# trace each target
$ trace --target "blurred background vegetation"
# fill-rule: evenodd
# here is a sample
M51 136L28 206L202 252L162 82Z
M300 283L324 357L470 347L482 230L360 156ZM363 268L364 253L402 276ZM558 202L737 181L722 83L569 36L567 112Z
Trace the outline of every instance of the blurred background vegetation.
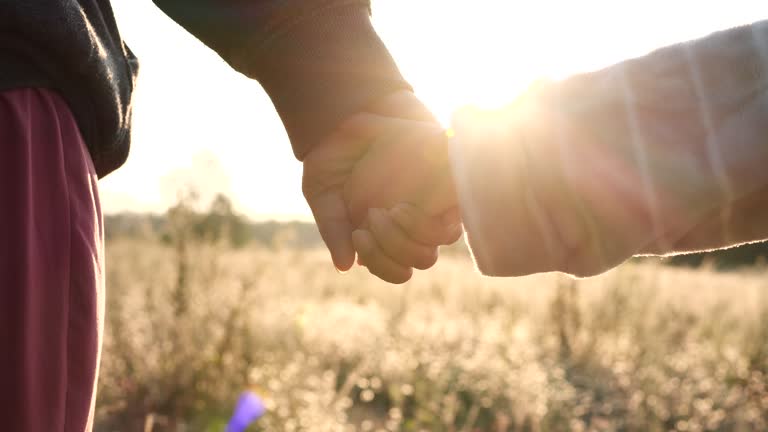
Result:
M236 212L229 198L222 194L217 194L205 211L193 210L198 203L194 193L189 193L180 199L178 204L165 215L134 213L122 213L105 216L106 234L107 241L119 238L161 239L167 244L170 240L170 225L174 212L186 209L189 220L187 223L192 235L198 240L222 242L234 248L241 248L252 243L261 247L320 248L324 245L315 225L307 222L253 222ZM768 258L768 242L745 245L735 248L711 252L670 257L661 261L665 264L685 266L694 268L706 265L722 270L735 269L764 264ZM446 250L451 254L468 254L464 242L459 242Z
M251 386L266 400L269 413L250 429L257 431L743 431L768 430L768 273L762 263L768 252L766 244L683 258L631 262L601 277L578 281L554 274L514 279L486 279L477 275L462 244L446 249L436 269L420 273L405 286L390 286L376 280L359 268L342 277L333 270L314 225L305 223L253 223L238 215L227 198L221 195L204 207L191 192L164 215L119 214L106 217L108 305L95 431L222 431L240 392Z

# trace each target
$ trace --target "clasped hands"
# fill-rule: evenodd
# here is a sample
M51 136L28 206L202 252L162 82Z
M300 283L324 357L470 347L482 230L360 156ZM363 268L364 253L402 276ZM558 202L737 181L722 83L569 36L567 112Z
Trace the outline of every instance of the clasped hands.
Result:
M340 271L347 271L354 265L356 255L358 263L367 267L371 273L390 283L403 283L410 279L414 268L427 269L435 264L439 246L453 243L461 237L462 231L454 186L452 180L445 132L426 108L412 92L400 91L385 97L363 112L351 116L307 155L304 161L303 192L316 220L320 233L330 252L335 267Z
M653 238L659 231L653 219L675 221L675 205L657 205L680 200L672 195L650 207L639 187L642 170L621 146L602 138L594 124L543 106L538 102L545 94L533 87L530 94L521 96L511 107L490 116L470 111L459 113L460 160L452 162L463 165L462 190L472 195L472 221L465 221L475 261L482 274L497 276L520 276L539 272L560 271L579 276L591 276L607 270L665 238ZM414 269L427 269L436 263L438 247L455 242L462 234L461 218L446 134L422 103L411 92L397 92L346 120L304 159L303 191L337 269L344 272L353 266L355 258L373 274L390 283L403 283L411 278ZM673 235L687 224L669 224ZM665 159L681 159L677 154Z
M519 276L542 272L558 271L578 276L592 276L603 272L638 254L662 254L724 246L764 238L765 224L755 222L738 225L720 223L724 209L731 209L735 220L758 220L760 212L719 192L719 178L709 172L705 140L697 139L696 116L671 128L669 119L646 116L640 131L628 127L621 92L608 89L591 95L584 104L581 97L556 97L568 87L535 87L499 113L461 112L454 119L457 137L452 161L446 134L423 104L411 92L395 92L345 121L304 158L303 190L337 270L350 270L356 258L375 275L388 282L403 283L411 278L414 269L427 269L436 263L438 246L456 242L463 230L453 172L460 180L465 214L472 216L464 222L477 268L484 274L494 276ZM748 186L757 183L755 169L739 169L736 164L728 173ZM743 119L754 118L740 114L732 118L733 126L717 131L727 138L734 130L757 127ZM746 203L764 202L764 189L742 195ZM756 160L764 160L764 147L751 140L749 150ZM641 149L645 157L638 157L633 138L641 133L646 146ZM757 118L762 106L754 103L747 112Z

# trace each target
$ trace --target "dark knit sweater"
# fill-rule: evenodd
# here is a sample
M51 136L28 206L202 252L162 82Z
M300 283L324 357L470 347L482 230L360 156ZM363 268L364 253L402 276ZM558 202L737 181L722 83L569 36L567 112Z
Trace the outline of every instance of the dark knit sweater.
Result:
M239 72L259 81L271 98L287 130L296 156L301 159L317 141L330 132L343 119L380 97L397 90L410 88L400 74L393 60L372 28L369 18L370 5L368 0L153 0L160 9L214 50ZM127 158L130 145L131 99L139 64L121 38L108 0L0 0L0 91L19 87L47 87L57 91L65 98L76 117L98 173L102 177L120 167Z

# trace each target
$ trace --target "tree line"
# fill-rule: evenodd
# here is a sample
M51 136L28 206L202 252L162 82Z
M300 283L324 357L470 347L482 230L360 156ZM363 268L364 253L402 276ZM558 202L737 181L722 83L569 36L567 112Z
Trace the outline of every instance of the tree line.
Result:
M154 238L169 243L173 234L173 221L183 218L192 238L202 241L222 243L235 248L239 248L251 244L256 244L270 248L288 247L293 248L311 248L322 247L323 243L315 224L297 221L285 222L272 221L254 222L236 211L231 200L223 194L217 195L206 208L200 209L193 194L181 199L164 214L131 213L127 212L105 216L105 233L107 241L119 238ZM666 264L680 266L697 267L703 265L710 265L720 269L729 269L764 264L768 259L768 242L750 244L725 250L671 257L663 260ZM466 254L466 248L463 243L450 248L448 252Z

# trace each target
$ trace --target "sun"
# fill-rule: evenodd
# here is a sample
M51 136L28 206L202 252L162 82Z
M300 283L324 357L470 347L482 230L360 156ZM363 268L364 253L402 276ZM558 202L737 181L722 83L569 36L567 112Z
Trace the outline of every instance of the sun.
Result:
M374 22L408 81L414 86L417 94L433 111L445 126L449 123L451 114L460 107L469 104L490 108L508 103L538 77L546 73L534 59L522 51L532 46L521 43L526 29L514 20L521 8L512 2L482 0L470 3L433 0L414 2L388 0L374 3ZM523 10L535 11L533 6L523 6ZM403 16L404 9L408 11L407 16ZM392 25L397 20L398 26Z
M691 0L520 0L373 0L373 23L413 89L447 128L454 110L470 104L486 108L506 105L538 78L560 78L646 53L659 47L768 17L768 2L761 0L730 0L726 2ZM223 60L159 11L150 1L111 0L123 37L143 62L134 106L133 143L129 163L100 184L106 212L128 209L161 211L172 203L164 199L158 186L170 172L191 167L196 154L209 152L218 158L231 179L232 194L242 210L254 217L309 218L311 214L300 194L301 166L293 158L286 133L271 101L257 83L231 70ZM254 193L253 185L262 183L268 177L271 186Z
M485 108L499 107L507 104L538 79L561 79L573 74L598 69L619 61L645 54L658 47L703 36L715 31L750 22L768 15L768 3L733 0L740 5L682 0L671 3L664 0L632 1L583 0L508 1L494 0L456 1L452 0L374 0L373 19L377 30L397 61L405 77L414 87L418 96L433 110L443 124L447 125L454 110L465 105L475 105Z

